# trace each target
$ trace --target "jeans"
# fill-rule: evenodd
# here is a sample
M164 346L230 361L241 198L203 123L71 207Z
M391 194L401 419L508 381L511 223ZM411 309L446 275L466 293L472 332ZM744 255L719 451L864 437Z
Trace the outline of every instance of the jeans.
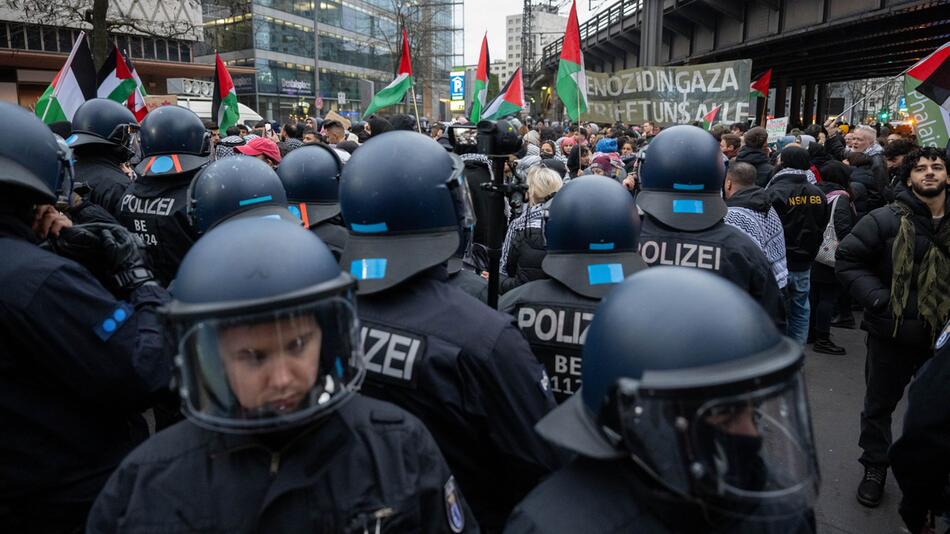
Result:
M865 370L866 389L863 410L861 414L859 445L863 452L859 461L866 466L889 467L887 452L892 442L892 415L904 392L905 388L919 368L924 363L933 355L933 350L926 346L915 347L899 343L893 339L869 334L866 341L867 351Z
M786 335L802 345L806 344L809 326L810 306L809 296L810 292L810 269L803 271L789 271L788 282L786 289L787 306L788 312L787 316Z

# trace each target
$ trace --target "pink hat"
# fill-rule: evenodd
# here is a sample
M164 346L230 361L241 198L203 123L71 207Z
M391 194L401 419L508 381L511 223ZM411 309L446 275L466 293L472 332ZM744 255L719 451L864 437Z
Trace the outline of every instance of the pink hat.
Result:
M249 140L245 145L234 147L235 150L243 154L250 156L264 155L276 163L280 163L281 157L279 150L275 142L269 139L260 137Z

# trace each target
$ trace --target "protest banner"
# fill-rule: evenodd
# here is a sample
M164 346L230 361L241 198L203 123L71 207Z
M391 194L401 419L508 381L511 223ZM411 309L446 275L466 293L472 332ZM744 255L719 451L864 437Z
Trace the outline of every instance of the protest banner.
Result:
M786 135L789 117L781 117L779 118L768 119L766 123L766 129L768 136L768 143L775 143L781 138Z
M605 123L621 122L638 124L650 119L664 125L701 122L706 114L717 106L721 107L717 122L728 123L747 121L749 111L749 92L751 72L751 59L725 62L684 66L656 66L627 69L611 73L587 72L588 90L588 112L582 115L583 120Z

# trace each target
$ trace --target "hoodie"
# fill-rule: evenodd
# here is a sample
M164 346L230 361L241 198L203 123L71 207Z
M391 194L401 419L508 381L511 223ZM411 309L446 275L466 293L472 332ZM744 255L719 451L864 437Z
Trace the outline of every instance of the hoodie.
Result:
M786 287L788 275L785 239L782 223L769 198L764 189L757 186L752 186L736 193L726 200L728 211L725 217L724 222L744 232L757 243L765 255L771 267L773 274L780 289Z
M757 172L756 185L763 188L768 182L773 169L768 156L763 149L754 149L748 146L741 146L736 157L736 161L747 163L754 166Z

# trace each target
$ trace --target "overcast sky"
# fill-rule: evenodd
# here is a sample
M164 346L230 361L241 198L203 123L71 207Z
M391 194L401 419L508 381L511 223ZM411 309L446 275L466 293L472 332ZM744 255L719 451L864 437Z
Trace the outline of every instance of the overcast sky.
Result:
M482 38L487 29L491 61L505 60L506 48L505 20L508 15L521 13L523 6L523 0L464 0L465 65L473 65L477 64ZM579 22L583 24L588 18L590 0L577 0ZM595 7L599 4L608 5L613 2L606 2L599 0L594 0ZM566 17L569 10L569 5L561 13Z

